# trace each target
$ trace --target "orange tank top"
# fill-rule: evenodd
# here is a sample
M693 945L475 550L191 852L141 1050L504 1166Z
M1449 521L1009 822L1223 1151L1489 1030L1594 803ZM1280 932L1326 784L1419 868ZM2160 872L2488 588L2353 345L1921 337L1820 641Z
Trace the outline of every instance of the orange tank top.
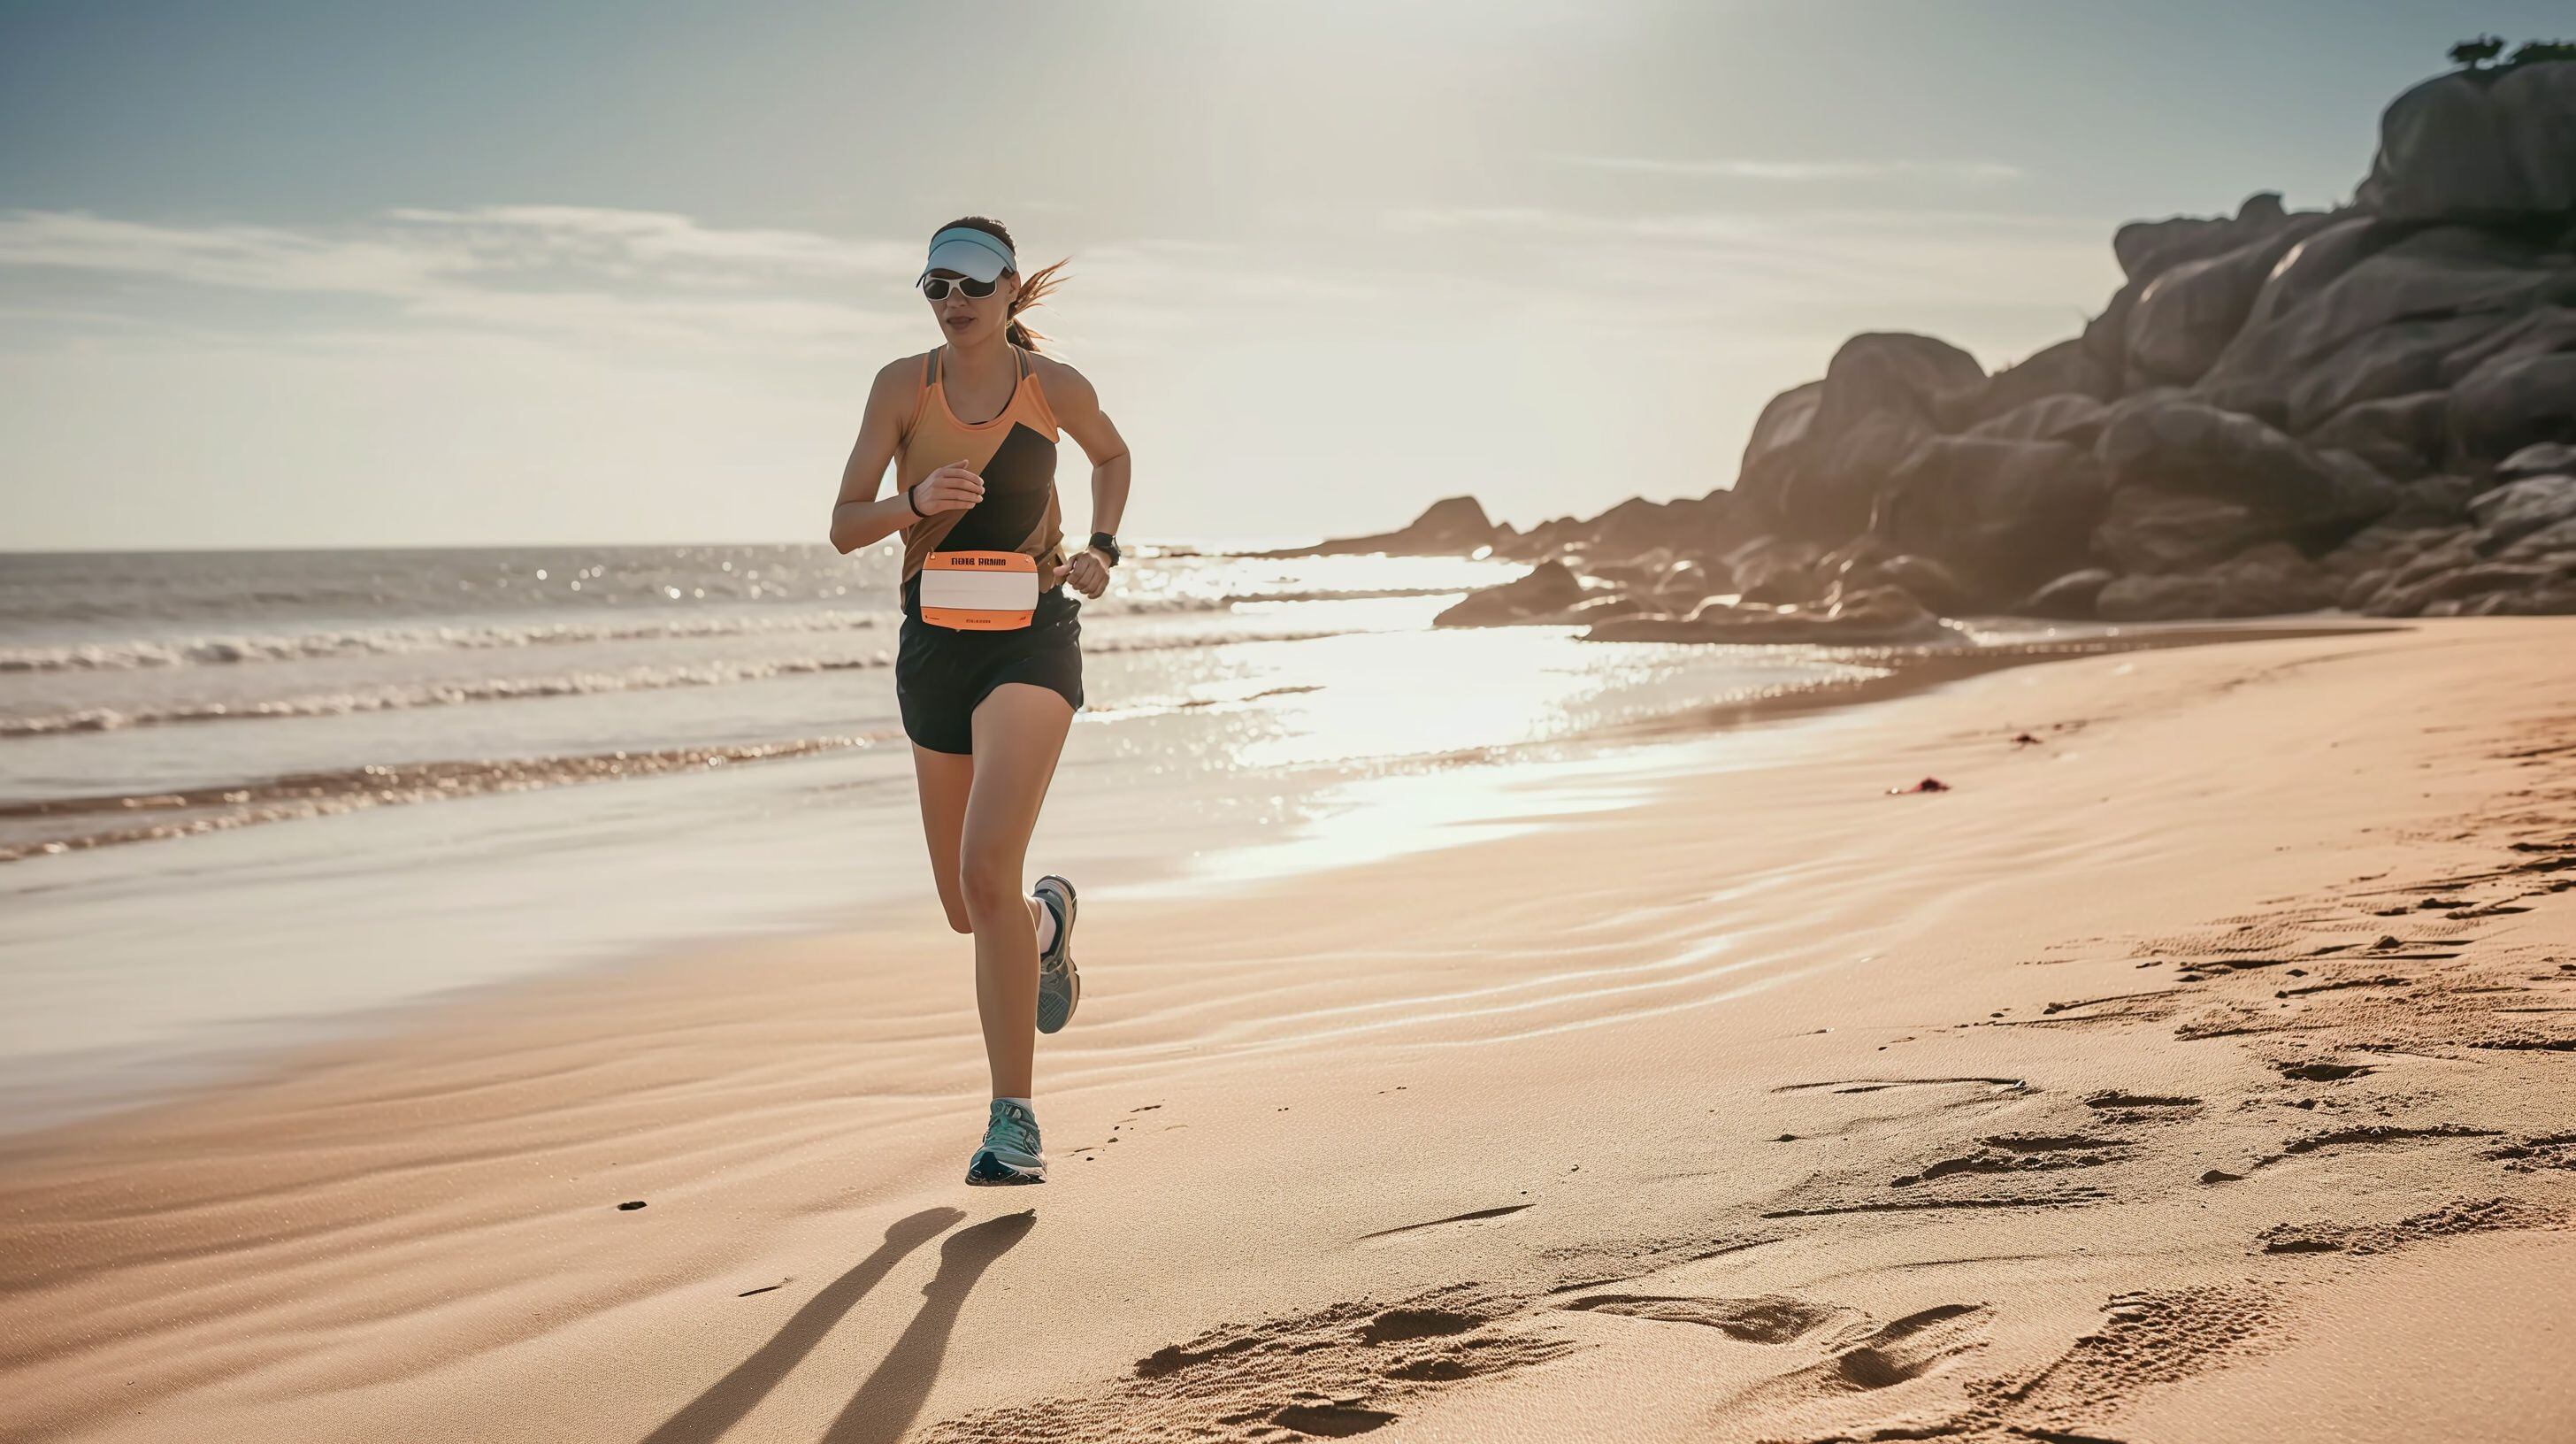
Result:
M965 510L935 513L907 524L901 585L909 608L924 560L932 551L994 550L1024 552L1036 558L1041 591L1060 584L1065 562L1055 476L1059 427L1025 351L1013 346L1018 382L1001 413L975 425L961 421L949 406L942 376L943 346L925 358L919 387L897 457L898 487L907 489L943 466L963 460L984 482L983 499Z

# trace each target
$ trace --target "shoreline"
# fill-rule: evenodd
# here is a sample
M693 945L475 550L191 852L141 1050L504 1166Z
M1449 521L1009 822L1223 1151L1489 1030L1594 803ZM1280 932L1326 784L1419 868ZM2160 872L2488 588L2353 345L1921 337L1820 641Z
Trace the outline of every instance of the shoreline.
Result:
M1836 660L1881 671L1857 678L1810 682L1552 739L1405 758L1371 775L1342 775L1332 768L1289 769L1266 786L1294 800L1277 819L1287 825L1205 851L1121 853L1085 873L1098 897L1144 899L1223 890L1267 875L1329 871L1496 835L1497 820L1521 809L1504 794L1557 787L1555 777L1604 770L1647 788L1689 762L1669 749L1757 728L1852 711L1997 670L2086 656L2162 648L2384 631L2389 624L2341 618L2305 625L2260 621L2109 629L2109 634L1987 642L1971 647L1828 648ZM0 1156L124 1113L183 1099L196 1090L246 1085L294 1071L306 1049L395 1042L416 1027L436 1027L454 1008L500 999L533 980L617 973L720 956L750 933L828 934L853 925L868 905L850 900L773 919L748 919L678 937L640 938L551 959L517 971L319 1014L226 1024L201 1041L97 1045L94 1066L69 1053L39 1055L0 1072L0 1092L12 1097L16 1123L0 1128ZM776 744L636 756L622 770L604 766L583 777L498 789L513 796L614 781L650 781L666 773L708 775L717 762L794 761L834 748ZM483 791L425 788L389 800L361 797L358 810L480 799ZM100 1075L97 1086L68 1090L58 1081L66 1068ZM427 767L388 770L387 788L411 773L433 774ZM926 875L904 892L927 895ZM476 764L504 776L510 763Z
M637 747L557 756L430 760L365 765L176 787L140 794L105 793L52 796L0 804L0 822L78 818L114 819L101 830L0 841L0 866L114 847L172 842L255 826L311 821L360 811L705 772L899 743L904 735L898 730L661 748ZM1567 743L1678 732L1723 718L1761 719L1863 702L2027 659L2088 654L2102 637L2082 636L2062 640L1981 642L1973 645L1860 647L1814 644L1839 660L1891 667L1890 675L1849 684L1827 681L1680 711L1638 723L1598 728L1558 740ZM2134 632L2147 647L2387 626L2386 622L2339 617L2319 622L2197 623L2106 629L2111 638Z
M350 1047L304 1071L102 1122L75 1150L9 1153L4 1420L41 1437L706 1437L977 1438L1360 1424L1387 1437L1820 1438L1906 1420L2168 1440L2289 1427L2265 1370L2307 1351L2349 1358L2358 1289L2394 1289L2415 1350L2374 1375L2387 1396L2437 1405L2474 1338L2576 1328L2562 1299L2481 1293L2487 1333L2441 1330L2464 1283L2568 1267L2576 1181L2551 1130L2576 1099L2562 1051L2576 883L2576 681L2549 664L2565 624L2502 617L2074 658L1893 697L1733 768L1668 774L1647 800L1370 865L1085 914L1086 1014L1039 1053L1053 1184L995 1199L956 1187L961 1107L981 1081L953 934L904 925L733 946L723 961L537 980L387 1047ZM2537 1351L2479 1399L2491 1437L2539 1437L2576 1417ZM1954 785L1938 798L1884 794L1929 771Z

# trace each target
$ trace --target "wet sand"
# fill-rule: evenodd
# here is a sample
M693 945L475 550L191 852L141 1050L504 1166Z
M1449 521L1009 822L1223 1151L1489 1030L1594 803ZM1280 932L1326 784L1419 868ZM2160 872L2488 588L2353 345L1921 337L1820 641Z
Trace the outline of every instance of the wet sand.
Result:
M1812 734L1787 720L1748 758L1683 742L1651 797L1483 841L1177 897L1085 906L1083 1011L1038 1057L1052 1183L981 1192L958 1185L982 1089L965 942L916 909L878 926L511 986L396 1039L311 1049L290 1067L179 1102L11 1141L0 1154L0 1434L107 1439L1611 1439L2538 1439L2576 1435L2575 1337L2576 1183L2576 680L2565 619L2482 618L2064 658L1884 698Z

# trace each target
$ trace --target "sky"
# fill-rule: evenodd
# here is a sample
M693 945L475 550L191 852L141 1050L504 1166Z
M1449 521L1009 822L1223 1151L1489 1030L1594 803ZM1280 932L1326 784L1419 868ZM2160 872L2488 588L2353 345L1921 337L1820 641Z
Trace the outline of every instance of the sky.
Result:
M2119 282L2109 236L2125 219L2232 212L2248 193L2276 189L2294 209L2344 203L2369 167L2380 109L2477 30L2519 39L2567 28L2560 4L2034 0L1526 0L837 3L29 3L0 4L0 550L820 541L874 371L939 339L913 281L928 234L967 212L1007 221L1025 264L1070 258L1062 290L1026 318L1093 383L1134 453L1127 538L1309 538L1388 529L1461 492L1515 526L1731 485L1750 422L1773 393L1814 377L1856 330L1923 330L1999 366L2076 332ZM1088 466L1068 437L1059 473L1070 532L1090 529Z

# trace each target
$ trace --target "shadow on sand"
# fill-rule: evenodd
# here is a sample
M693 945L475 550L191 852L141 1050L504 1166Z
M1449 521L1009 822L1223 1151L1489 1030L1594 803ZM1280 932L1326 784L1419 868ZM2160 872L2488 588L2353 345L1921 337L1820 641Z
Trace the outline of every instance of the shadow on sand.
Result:
M890 1224L880 1245L871 1255L812 1297L768 1342L644 1438L641 1444L710 1444L758 1404L867 1293L907 1254L967 1216L955 1208L939 1207L924 1210ZM950 1277L945 1254L939 1279ZM988 1223L969 1233L979 1233L994 1227Z
M1036 1221L1034 1210L994 1219L953 1234L942 1244L939 1270L923 1291L926 1302L880 1364L863 1383L824 1436L825 1444L892 1444L911 1426L922 1407L965 1299L985 1269L1029 1233Z

